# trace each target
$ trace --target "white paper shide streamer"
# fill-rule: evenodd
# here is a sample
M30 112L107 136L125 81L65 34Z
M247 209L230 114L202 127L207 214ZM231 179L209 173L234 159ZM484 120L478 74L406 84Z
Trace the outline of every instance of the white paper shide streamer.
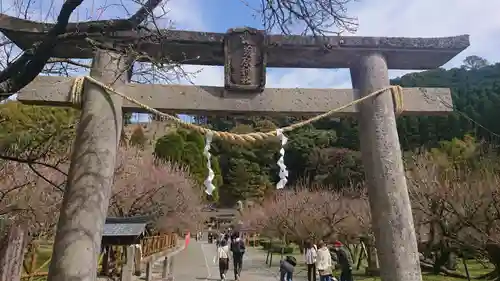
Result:
M276 186L277 189L283 189L287 182L288 172L287 168L284 161L284 156L285 152L284 147L286 144L288 140L288 138L283 134L283 130L281 129L277 129L277 136L280 140L281 142L280 157L277 163L280 169L279 176L280 179Z
M204 151L204 155L206 156L207 160L208 175L205 181L204 182L205 188L206 186L205 192L210 195L212 195L212 194L215 189L215 187L212 182L215 176L211 166L211 156L210 151L211 143L213 139L213 132L208 132L207 131L206 136Z

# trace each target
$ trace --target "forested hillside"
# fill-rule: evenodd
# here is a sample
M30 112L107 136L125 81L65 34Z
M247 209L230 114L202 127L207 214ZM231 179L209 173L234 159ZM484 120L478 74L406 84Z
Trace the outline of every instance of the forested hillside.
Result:
M499 145L500 111L496 109L500 104L500 63L490 64L478 57L468 57L462 67L448 70L440 69L409 74L391 81L404 87L446 87L452 89L455 112L447 116L398 117L400 140L406 157L411 156L415 150L437 148L447 150L442 141L462 140L466 134L485 144ZM339 189L349 186L358 186L363 183L363 174L356 121L351 119L332 119L321 121L288 134L289 141L286 147L285 161L290 172L288 185L292 186L300 182L310 187L326 189ZM0 105L0 145L6 156L15 156L32 161L41 157L52 157L68 150L74 136L74 126L78 113L69 109L24 106L16 102L8 102ZM246 147L215 141L210 149L213 155L211 163L216 174L214 182L218 188L213 200L227 206L233 206L237 200L260 199L274 189L278 173L276 162L278 158L279 143L268 143ZM143 132L134 132L129 138L129 144L141 146L143 142L154 143L156 156L188 167L191 175L201 188L207 173L206 159L203 155L203 137L196 133L172 128L167 135L155 139L146 140ZM200 116L195 119L201 124L209 126L217 130L238 132L267 131L296 122L297 118L231 117Z
M461 140L467 134L493 144L499 143L494 134L500 133L500 111L496 109L500 104L500 63L491 65L481 58L473 56L467 58L462 67L448 70L440 69L408 74L390 82L405 87L446 87L452 89L455 112L447 116L402 117L398 118L398 128L402 147L407 155L418 149L427 149L440 146L440 142L456 138ZM298 181L305 182L310 186L333 189L359 184L363 178L356 121L349 119L331 119L322 121L289 134L290 139L286 149L286 163L290 171L289 186L295 185ZM212 151L218 158L223 182L219 190L220 204L232 205L237 200L262 197L275 185L277 174L277 144L267 144L256 148L250 147L240 147L217 142ZM218 130L228 130L236 132L249 132L253 130L263 131L292 123L294 118L273 119L269 118L221 117L205 117L199 117L200 123L207 124Z

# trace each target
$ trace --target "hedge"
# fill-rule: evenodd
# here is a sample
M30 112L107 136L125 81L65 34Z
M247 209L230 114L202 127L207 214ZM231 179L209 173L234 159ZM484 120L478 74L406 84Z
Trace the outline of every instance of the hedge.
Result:
M268 238L261 238L260 240L259 238L259 243L263 248L265 250L269 250L270 246L273 244L277 244L279 245L284 243L279 239L272 239L272 240Z
M280 244L276 245L272 245L271 252L274 253L278 253L291 254L294 252L294 247L289 245L290 246L282 245L284 244Z

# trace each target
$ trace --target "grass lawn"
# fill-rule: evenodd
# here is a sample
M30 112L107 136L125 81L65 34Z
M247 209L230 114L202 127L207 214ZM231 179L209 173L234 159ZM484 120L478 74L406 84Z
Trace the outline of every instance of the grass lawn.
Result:
M37 258L35 266L33 270L37 273L42 274L47 273L50 265L47 261L51 258L52 252L52 241L47 241L45 242L38 242L40 243L37 249ZM34 276L31 281L46 281L46 276ZM27 255L25 258L25 264L30 265L31 263L31 255ZM27 274L23 266L23 270L22 274ZM21 280L29 280L25 278ZM101 264L98 265L101 266Z
M48 270L49 264L47 261L50 259L52 251L52 246L48 246L42 245L44 246L40 246L37 250L37 256L35 266L32 270L36 270L39 272L45 272ZM30 265L31 263L31 255L28 255L25 259L25 264ZM27 272L22 272L25 273Z
M487 264L488 268L485 269L483 265L474 260L470 260L467 262L467 266L471 279L480 280L474 278L490 272L493 268L493 265ZM296 268L296 275L300 277L301 281L306 276L307 272L305 265L303 263L303 256L297 249L291 254L285 254L296 257L298 264ZM423 272L423 281L462 281L467 279L454 278L442 275L435 275ZM364 272L366 265L365 263L361 263L360 270L354 270L354 280L374 281L378 281L381 279L378 277L370 277L365 275ZM278 269L279 263L281 255L274 252L272 260L272 268ZM457 272L465 275L465 269L460 259L458 267ZM265 258L267 251L262 249L261 247L258 247L259 250ZM337 271L333 274L336 276L340 276L340 271Z

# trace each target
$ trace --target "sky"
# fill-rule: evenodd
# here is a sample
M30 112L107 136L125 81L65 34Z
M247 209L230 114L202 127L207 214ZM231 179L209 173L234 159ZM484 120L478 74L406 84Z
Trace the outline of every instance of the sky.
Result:
M496 0L357 0L347 5L349 15L358 18L359 26L356 33L343 35L370 36L418 37L440 37L470 34L471 46L444 66L446 68L459 67L466 56L473 55L481 56L491 62L500 62L500 18L497 13L500 9L500 1ZM169 0L165 5L154 12L158 14L164 11L169 12L160 25L169 26L173 23L174 28L178 29L200 31L225 32L230 27L248 26L261 28L260 17L249 7L258 7L260 0ZM352 88L348 70L344 69L334 70L308 69L276 69L268 68L266 87L276 87L293 88L297 87L318 88ZM123 17L134 12L138 6L131 0L85 0L82 5L73 16L74 21ZM180 84L191 83L200 85L223 86L223 67L197 66L184 66L188 72L197 73L190 81L182 80ZM31 4L31 18L53 21L64 0L33 0ZM10 8L14 2L18 4L21 0L1 0L0 10L10 14L16 13L15 9ZM391 79L412 71L389 70ZM99 9L103 2L107 4L107 9Z

